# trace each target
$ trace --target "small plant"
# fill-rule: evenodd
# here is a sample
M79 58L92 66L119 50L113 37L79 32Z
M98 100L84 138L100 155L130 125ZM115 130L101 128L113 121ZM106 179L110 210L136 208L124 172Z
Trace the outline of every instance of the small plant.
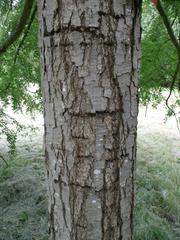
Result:
M5 113L3 109L0 109L0 131L2 135L5 135L8 143L9 151L10 156L14 156L16 153L16 145L17 133L21 131L21 130L25 128L22 124L20 124L17 120Z
M29 218L28 213L24 211L25 212L21 212L19 216L19 221L24 222L28 220Z

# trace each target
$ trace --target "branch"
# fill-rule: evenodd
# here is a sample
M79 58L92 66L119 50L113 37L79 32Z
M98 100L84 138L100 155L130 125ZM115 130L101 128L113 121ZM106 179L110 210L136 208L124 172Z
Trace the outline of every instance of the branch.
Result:
M170 91L168 96L166 100L166 105L171 112L175 115L177 114L173 111L173 108L172 110L168 103L169 100L171 96L174 86L175 82L179 72L180 72L180 58L179 56L178 61L175 72L173 76L170 88Z
M18 46L16 52L14 59L14 63L16 63L16 61L22 46L25 40L28 35L32 24L36 14L37 9L37 5L35 5L35 6L30 17L27 27L24 32L24 33L23 37Z
M0 54L4 53L19 37L24 29L25 26L30 16L32 7L33 7L33 1L35 0L25 0L24 8L22 14L18 23L16 26L15 30L11 32L11 33L4 42L0 44Z
M177 50L178 54L179 57L180 55L180 44L177 39L173 31L172 27L168 18L161 4L161 1L159 0L156 5L156 7L159 13L163 20L165 26L168 32L170 38L172 42Z
M2 159L8 168L9 165L5 159L1 154L0 157Z
M171 41L175 47L177 51L178 59L178 61L176 67L175 72L172 78L169 95L168 96L166 100L166 105L167 107L175 117L177 125L178 130L180 131L179 124L176 114L176 113L169 105L169 100L171 96L172 92L174 88L175 83L179 73L180 73L180 43L176 37L173 30L172 25L174 24L171 24L161 4L161 1L159 0L151 0L152 2L156 7L160 15L161 16Z
M159 13L163 20L165 26L169 35L169 36L177 51L178 56L178 60L175 72L173 76L170 88L170 92L166 100L166 104L169 109L173 112L173 110L169 107L168 103L169 99L171 96L175 83L179 73L180 73L180 44L174 33L172 26L161 4L161 1L159 0L158 1L156 0L156 4L155 2L153 2L155 5Z

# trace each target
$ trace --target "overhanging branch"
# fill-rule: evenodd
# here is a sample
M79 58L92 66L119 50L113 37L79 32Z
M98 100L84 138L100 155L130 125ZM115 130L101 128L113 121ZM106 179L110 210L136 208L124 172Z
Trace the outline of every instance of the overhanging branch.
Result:
M158 0L155 5L160 15L161 16L168 33L171 40L177 51L178 59L177 66L174 75L172 79L171 87L170 88L170 92L168 97L166 101L166 105L168 106L169 109L168 102L168 101L170 97L172 92L177 78L179 73L180 73L180 43L176 37L173 30L172 25L171 25L169 20L161 4L161 2L162 1Z
M31 13L31 8L32 10L34 0L25 0L24 8L22 14L18 23L15 28L15 30L11 32L9 36L7 37L3 43L0 43L0 54L4 53L19 37L23 31L26 24L29 18Z
M176 81L180 73L180 43L178 39L175 35L171 24L164 10L162 5L161 4L161 0L151 0L152 2L156 7L162 19L167 31L172 43L175 47L177 51L178 58L176 67L175 72L172 78L169 94L166 100L166 105L167 107L170 111L175 116L177 124L177 126L180 132L179 123L176 114L176 113L169 105L169 100L173 91L175 84Z
M24 29L24 34L17 48L16 53L14 59L14 63L16 63L17 58L19 54L20 50L23 45L26 38L27 37L30 30L30 29L35 17L37 9L37 5L35 5L33 11L32 9L32 13L29 19L29 23L28 21L27 26L25 30Z
M179 57L180 55L180 44L177 39L175 35L169 20L161 4L161 1L159 0L157 3L156 7L159 13L162 18L163 21L168 33L171 40L177 50Z

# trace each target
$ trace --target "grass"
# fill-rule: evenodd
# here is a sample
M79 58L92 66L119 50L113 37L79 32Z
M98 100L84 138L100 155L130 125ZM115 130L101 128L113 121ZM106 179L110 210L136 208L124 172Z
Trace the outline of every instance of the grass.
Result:
M136 189L134 231L134 240L176 240L180 239L180 227L178 224L180 221L180 164L176 162L178 159L173 150L176 141L159 134L147 134L142 132L139 133L138 142L138 152L136 178ZM46 190L43 169L42 156L40 147L35 149L31 145L31 150L26 152L19 152L16 157L9 160L9 167L5 167L5 164L1 161L0 172L0 240L47 240L47 213Z
M159 134L155 134L151 135L145 136L140 135L138 143L138 155L136 177L136 200L135 214L134 240L173 240L180 239L180 165L177 161L177 157L172 152L173 147L171 141L165 137Z
M9 165L8 167L1 165L3 164L1 161L0 174L0 240L47 240L47 202L46 195L45 180L43 168L42 155L40 148L39 151L34 152L34 157L23 154L19 154L13 158L8 161Z

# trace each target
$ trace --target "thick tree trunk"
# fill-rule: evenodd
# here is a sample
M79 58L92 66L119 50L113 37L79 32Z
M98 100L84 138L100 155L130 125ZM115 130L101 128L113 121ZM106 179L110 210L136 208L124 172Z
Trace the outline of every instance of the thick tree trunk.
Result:
M140 6L139 1L119 0L39 0L39 6L41 51L42 55L42 73L44 97L45 137L45 150L49 199L49 228L50 240L130 240L132 236L133 188L133 173L136 150L137 102L137 91L139 56L140 28L139 18Z

